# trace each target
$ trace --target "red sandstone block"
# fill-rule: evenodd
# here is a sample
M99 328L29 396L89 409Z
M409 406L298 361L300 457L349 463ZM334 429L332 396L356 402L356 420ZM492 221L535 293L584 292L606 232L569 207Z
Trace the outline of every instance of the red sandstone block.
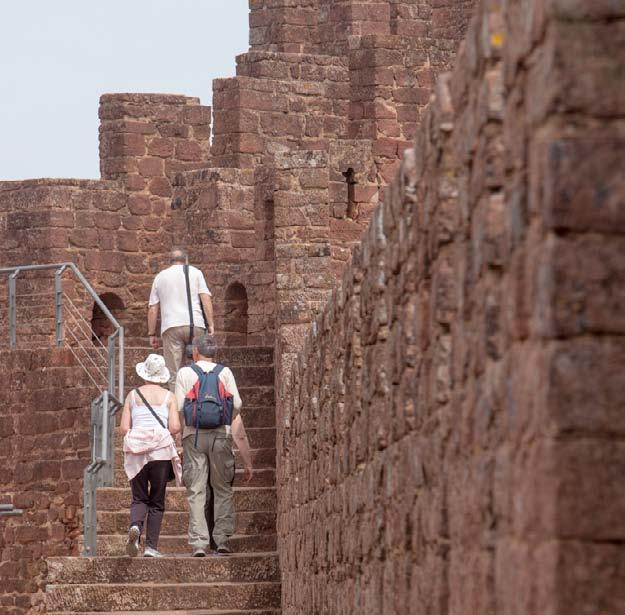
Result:
M558 485L557 514L557 535L564 538L579 538L591 541L621 540L625 534L625 487L620 479L625 468L625 446L621 441L590 438L559 442L554 448L555 480Z
M537 65L530 71L528 97L528 112L531 118L538 121L550 113L581 112L600 117L616 117L625 106L625 88L613 86L623 82L616 77L620 68L625 62L625 24L621 19L610 22L554 22L549 31L549 41ZM579 75L585 75L586 79L580 79Z
M127 205L129 212L134 215L145 215L150 213L151 209L151 205L149 197L147 195L137 194L133 194L128 197Z
M166 178L162 177L155 177L150 180L148 187L149 192L154 195L164 197L171 197L171 184Z
M100 212L95 219L95 226L100 229L115 230L119 228L121 221L120 215L116 213L108 212Z
M187 125L180 123L175 122L171 123L159 124L158 129L159 135L164 138L171 137L181 138L185 139L189 138L191 128Z
M177 159L185 161L199 161L203 159L204 153L200 146L197 142L189 141L179 141L176 143L175 154Z
M398 140L394 139L385 138L381 138L373 143L372 150L373 155L379 155L390 158L396 158L398 155Z
M256 237L254 232L230 232L231 242L232 248L252 248L256 247L257 241Z
M127 190L132 191L141 191L145 189L147 183L146 179L137 174L130 174L124 178L124 183Z
M625 139L612 134L591 134L565 138L538 145L535 151L537 158L533 165L533 173L541 179L533 194L533 208L542 212L549 227L559 230L594 231L606 233L625 233L625 208L621 207L625 199L625 177L623 173L625 166Z
M184 122L191 125L210 125L211 119L211 106L202 106L198 105L196 106L190 106L184 109Z
M174 146L173 142L169 139L159 138L155 138L150 141L148 146L147 153L151 156L156 156L164 158L168 158L172 156L174 152Z
M119 251L126 252L135 252L139 251L137 234L131 231L119 230L116 234L116 246Z
M164 163L162 159L157 157L143 157L138 162L138 170L141 176L146 177L159 177L163 175L164 171Z
M263 138L256 134L244 133L236 136L235 146L237 151L243 153L262 153L264 150L264 142Z
M625 433L625 418L620 410L625 402L625 392L620 375L625 364L625 345L619 337L594 339L581 338L564 342L559 342L550 347L545 357L544 369L546 384L544 408L548 415L541 418L545 425L551 425L559 434L574 433L587 434L600 433L618 435Z
M122 157L116 158L106 158L101 161L100 165L103 176L108 177L118 176L118 174L129 173L137 172L137 162L136 158Z
M273 113L269 114L260 114L260 124L264 134L270 136L288 136L298 139L302 138L304 131L305 117L301 115L281 113Z
M595 20L621 17L625 16L625 7L621 3L610 0L547 0L548 13L559 19L570 21Z
M122 273L124 265L124 260L121 254L106 252L87 252L85 255L85 266L87 270L96 271L100 271L115 273Z
M404 20L398 21L394 31L397 35L414 39L422 39L426 37L428 32L428 23L423 20L414 19L412 20Z
M536 279L538 287L535 296L536 328L545 336L568 336L587 333L619 334L625 332L625 288L621 282L625 275L625 260L621 257L625 251L625 239L621 236L583 236L550 240L542 251ZM575 270L575 277L569 274Z

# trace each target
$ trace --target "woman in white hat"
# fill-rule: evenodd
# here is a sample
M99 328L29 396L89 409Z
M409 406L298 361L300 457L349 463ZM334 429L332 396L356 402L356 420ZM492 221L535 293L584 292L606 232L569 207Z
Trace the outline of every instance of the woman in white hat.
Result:
M150 354L145 361L136 365L136 372L144 381L143 385L129 393L125 401L120 426L123 435L124 467L131 485L132 499L130 510L130 525L126 550L132 558L139 553L139 539L147 516L144 557L160 557L157 547L165 504L166 486L168 481L175 477L177 484L181 485L181 465L173 437L180 431L180 422L175 397L166 389L160 385L168 382L170 374L163 357L156 354Z

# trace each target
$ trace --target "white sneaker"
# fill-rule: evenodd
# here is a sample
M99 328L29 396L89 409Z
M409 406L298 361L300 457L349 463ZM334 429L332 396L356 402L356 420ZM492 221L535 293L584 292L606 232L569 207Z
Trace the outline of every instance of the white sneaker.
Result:
M160 558L164 556L159 552L159 551L148 546L145 547L143 555L145 557Z
M193 550L192 556L195 557L204 557L206 556L206 552L204 548L198 547Z
M140 530L138 526L134 525L130 527L128 534L128 539L126 545L126 552L128 556L132 557L136 557L139 552L139 544Z

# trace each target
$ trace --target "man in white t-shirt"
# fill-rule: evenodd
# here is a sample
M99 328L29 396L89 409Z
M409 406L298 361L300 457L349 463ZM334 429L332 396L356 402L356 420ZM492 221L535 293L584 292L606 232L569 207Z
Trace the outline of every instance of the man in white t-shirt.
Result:
M205 333L214 334L213 312L211 295L201 271L193 266L188 266L189 281L194 329L191 333L187 291L184 268L188 261L187 254L179 249L173 249L170 259L171 266L157 274L153 283L149 300L148 317L148 331L151 347L158 350L158 337L156 331L158 315L160 310L164 360L171 375L169 383L170 390L174 390L176 373L181 366L186 346L192 337ZM207 320L205 325L204 314Z

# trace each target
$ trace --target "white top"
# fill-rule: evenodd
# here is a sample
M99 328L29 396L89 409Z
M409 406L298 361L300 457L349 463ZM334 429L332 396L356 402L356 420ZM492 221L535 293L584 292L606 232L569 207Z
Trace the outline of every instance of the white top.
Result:
M149 300L149 306L160 304L161 328L161 334L171 327L185 326L190 324L186 290L186 285L183 265L175 264L157 274L153 283ZM194 326L203 328L205 327L199 295L204 294L211 295L202 272L193 266L189 266L189 276Z
M189 435L195 434L195 428L184 424L183 408L185 396L192 388L198 380L198 375L191 367L185 366L178 370L175 387L175 394L183 427L183 439ZM233 395L233 420L239 413L242 406L242 401L240 397L234 376L232 372L228 367L224 367L219 376L219 380L223 383L225 390ZM201 360L196 363L203 371L208 372L212 370L217 364L210 361ZM232 426L222 426L217 429L230 433Z
M133 390L131 398L131 421L132 429L152 429L160 426L158 422L147 407L143 403L140 397ZM168 402L170 395L168 391L165 397L163 403L159 405L151 404L152 408L167 428L168 424Z

